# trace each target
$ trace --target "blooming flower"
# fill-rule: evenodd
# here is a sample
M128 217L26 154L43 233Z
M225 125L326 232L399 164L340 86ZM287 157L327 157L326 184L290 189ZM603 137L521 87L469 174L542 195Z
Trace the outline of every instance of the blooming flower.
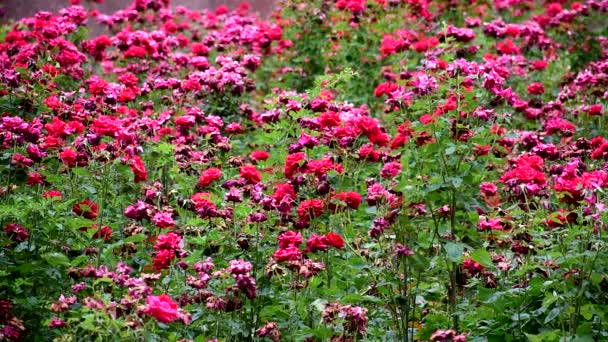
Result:
M21 242L25 241L29 238L29 234L27 229L24 227L16 223L10 223L5 226L5 232L11 240L17 242Z
M171 214L167 212L158 212L153 216L152 220L155 226L162 228L166 228L173 227L175 224Z
M211 168L206 170L205 170L201 176L199 177L199 181L198 185L201 187L206 187L210 185L216 180L220 179L222 175L222 173L220 169L216 168Z
M162 323L168 324L178 319L179 316L178 311L178 305L169 296L165 294L161 294L160 296L147 296L147 304L143 311L146 314L154 318L158 321Z
M256 167L253 165L249 164L240 168L240 176L241 178L246 180L249 184L255 184L260 182L262 178Z
M165 234L158 235L154 249L161 250L167 249L170 250L175 250L179 248L180 242L182 241L182 237L172 232Z

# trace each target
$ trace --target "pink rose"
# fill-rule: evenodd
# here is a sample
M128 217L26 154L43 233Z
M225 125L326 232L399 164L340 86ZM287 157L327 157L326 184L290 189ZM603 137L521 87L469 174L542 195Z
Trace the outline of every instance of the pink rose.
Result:
M151 296L147 297L147 305L144 310L145 313L155 318L160 322L167 324L179 319L178 306L167 294L163 294L159 296Z

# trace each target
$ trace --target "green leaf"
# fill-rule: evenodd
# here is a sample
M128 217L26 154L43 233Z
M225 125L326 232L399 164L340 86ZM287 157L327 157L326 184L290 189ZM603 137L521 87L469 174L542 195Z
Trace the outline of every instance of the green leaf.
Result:
M281 305L268 305L270 306L265 306L260 312L260 318L263 319L270 319L289 318L290 314L285 311L283 306Z
M79 230L79 229L84 227L88 228L92 226L93 221L82 217L74 217L76 218L71 218L66 222L68 227L73 230ZM91 210L88 208L83 208L86 206L82 205L83 210Z
M492 262L492 259L490 255L485 248L480 248L471 253L470 258L487 268L493 268L494 266Z
M456 150L456 146L452 144L450 147L446 148L445 153L445 155L450 155L454 154L454 153Z
M448 258L452 261L457 262L461 260L464 250L464 245L461 243L454 242L450 241L445 244L444 247L448 256Z
M550 322L556 318L561 312L562 311L562 307L561 306L557 306L551 310L545 319L544 324L546 324Z
M314 308L319 312L323 312L325 310L325 306L328 302L328 301L324 299L318 298L309 305Z
M596 312L596 310L593 304L586 304L581 307L581 314L585 319L586 320L591 320L595 314Z
M70 261L68 257L65 255L61 253L57 252L52 252L54 253L48 253L43 255L43 257L49 264L53 266L64 265L70 265Z
M125 239L124 242L127 243L137 243L143 241L147 238L145 234L136 234Z
M349 303L370 302L379 302L383 301L380 298L372 296L366 295L362 295L355 293L351 294L349 294L345 295L342 299L345 303Z
M92 176L91 175L89 171L85 168L81 167L75 167L77 168L73 168L72 171L75 175L82 177L88 178Z
M462 178L456 177L448 177L449 180L452 184L454 188L460 188L462 186L463 180Z
M558 331L546 331L538 335L534 335L526 333L526 337L528 338L530 342L546 342L557 341L559 337L558 333L560 332Z
M71 261L70 265L73 266L78 266L84 262L84 261L88 260L88 256L84 255L81 255L75 258L75 259Z

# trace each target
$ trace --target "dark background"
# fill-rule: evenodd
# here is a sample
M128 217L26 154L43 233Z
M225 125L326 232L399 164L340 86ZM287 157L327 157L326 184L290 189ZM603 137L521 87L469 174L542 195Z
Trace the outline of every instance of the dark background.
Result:
M0 23L5 23L12 19L17 20L24 17L32 16L38 11L42 10L54 12L56 13L59 9L70 6L70 0L0 0ZM191 9L213 9L223 4L232 9L236 8L244 0L170 0L173 7L181 5ZM101 13L110 14L131 4L131 0L106 0L101 4L94 3ZM266 17L272 9L273 0L249 0L251 11L260 13L260 17ZM93 4L93 2L87 2L86 5Z

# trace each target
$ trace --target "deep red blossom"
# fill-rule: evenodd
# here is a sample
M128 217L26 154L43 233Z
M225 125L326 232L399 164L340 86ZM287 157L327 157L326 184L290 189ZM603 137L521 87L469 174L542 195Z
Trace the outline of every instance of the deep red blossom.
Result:
M222 174L221 170L218 168L210 168L206 170L205 170L199 178L198 186L203 187L207 187L213 183L215 181L221 178Z
M158 271L165 269L168 269L171 265L172 262L175 258L175 251L173 250L167 249L163 249L158 251L153 261L153 268Z
M297 247L301 244L302 240L302 233L300 232L287 231L278 236L278 243L279 247L283 249L291 247Z
M91 220L97 218L98 212L98 204L93 202L89 199L84 200L84 201L77 203L73 205L73 211L76 215L84 217Z
M22 242L28 240L29 236L28 230L23 226L16 223L10 223L5 226L5 232L9 238L11 240L17 242Z
M334 169L334 164L331 160L326 158L327 159L315 160L309 161L307 164L308 171L318 176L321 176L325 174L330 170Z
M588 114L591 116L599 116L603 115L603 108L602 104L593 104L595 105L591 105L588 110Z
M533 83L528 86L528 93L532 95L543 94L545 90L543 84L541 83Z
M45 177L42 175L38 173L34 172L30 172L29 174L28 172L27 178L25 182L25 184L32 186L35 185L43 185L45 181Z
M362 198L360 194L356 192L339 192L341 193L334 194L331 198L330 202L328 205L329 210L335 212L339 207L343 207L345 204L339 205L336 201L345 203L347 207L354 210L358 209L359 206L362 200Z
M381 155L379 151L374 150L373 145L371 144L366 144L362 146L361 146L359 150L359 158L362 160L366 159L376 162L374 161L379 161Z
M478 274L485 269L484 268L484 267L478 263L471 259L465 259L463 263L463 268L468 271L471 276L474 276Z
M331 111L326 111L328 112L324 112L317 117L317 121L321 127L326 128L335 127L340 126L341 122L341 119L339 114L335 112Z
M70 168L72 168L76 166L76 162L77 154L75 150L71 148L65 148L59 155L60 158L64 165Z
M110 241L113 232L111 228L110 227L106 225L102 226L102 228L98 229L96 224L91 228L96 229L96 230L92 237L94 239L103 239L106 241Z
M250 164L249 164L242 166L240 169L240 177L245 180L250 184L255 184L259 183L262 179L262 178L259 172L255 166Z
M252 162L262 161L266 161L270 156L270 154L268 152L259 150L256 150L251 153L249 157Z
M307 252L313 253L319 251L323 251L327 249L329 245L329 242L326 236L314 234L314 232L309 238L306 243L306 252L309 253Z
M314 199L310 200L306 200L301 202L297 210L298 218L304 222L308 222L310 218L314 217L318 217L323 214L324 208L323 201L319 199Z
M60 191L56 190L48 190L42 194L42 197L46 199L55 199L62 200L62 196Z
M301 258L302 254L298 247L288 247L286 248L278 249L273 255L274 259L278 262L293 261L298 260Z
M345 243L342 237L338 234L331 232L330 232L326 234L326 239L327 243L335 248L339 249L343 249L345 244Z
M391 35L384 35L383 39L381 43L380 50L382 57L385 58L393 54L401 52L406 50L409 46L408 42L404 40L399 38L395 38ZM380 97L377 94L376 97Z
M394 91L398 89L398 85L394 83L393 83L383 82L385 83L381 83L375 88L374 92L374 96L376 97L380 97L383 95L387 95Z
M285 177L289 179L293 177L297 172L302 172L302 168L304 165L306 158L306 154L302 152L292 154L288 155L285 159Z
M182 240L181 236L178 235L172 232L166 234L162 234L157 237L156 242L153 248L157 250L162 250L166 249L170 250L174 250L178 249Z
M132 157L130 161L129 160L129 165L134 175L134 182L137 183L148 180L147 179L147 171L144 164L142 159L138 156L137 155L133 157Z

